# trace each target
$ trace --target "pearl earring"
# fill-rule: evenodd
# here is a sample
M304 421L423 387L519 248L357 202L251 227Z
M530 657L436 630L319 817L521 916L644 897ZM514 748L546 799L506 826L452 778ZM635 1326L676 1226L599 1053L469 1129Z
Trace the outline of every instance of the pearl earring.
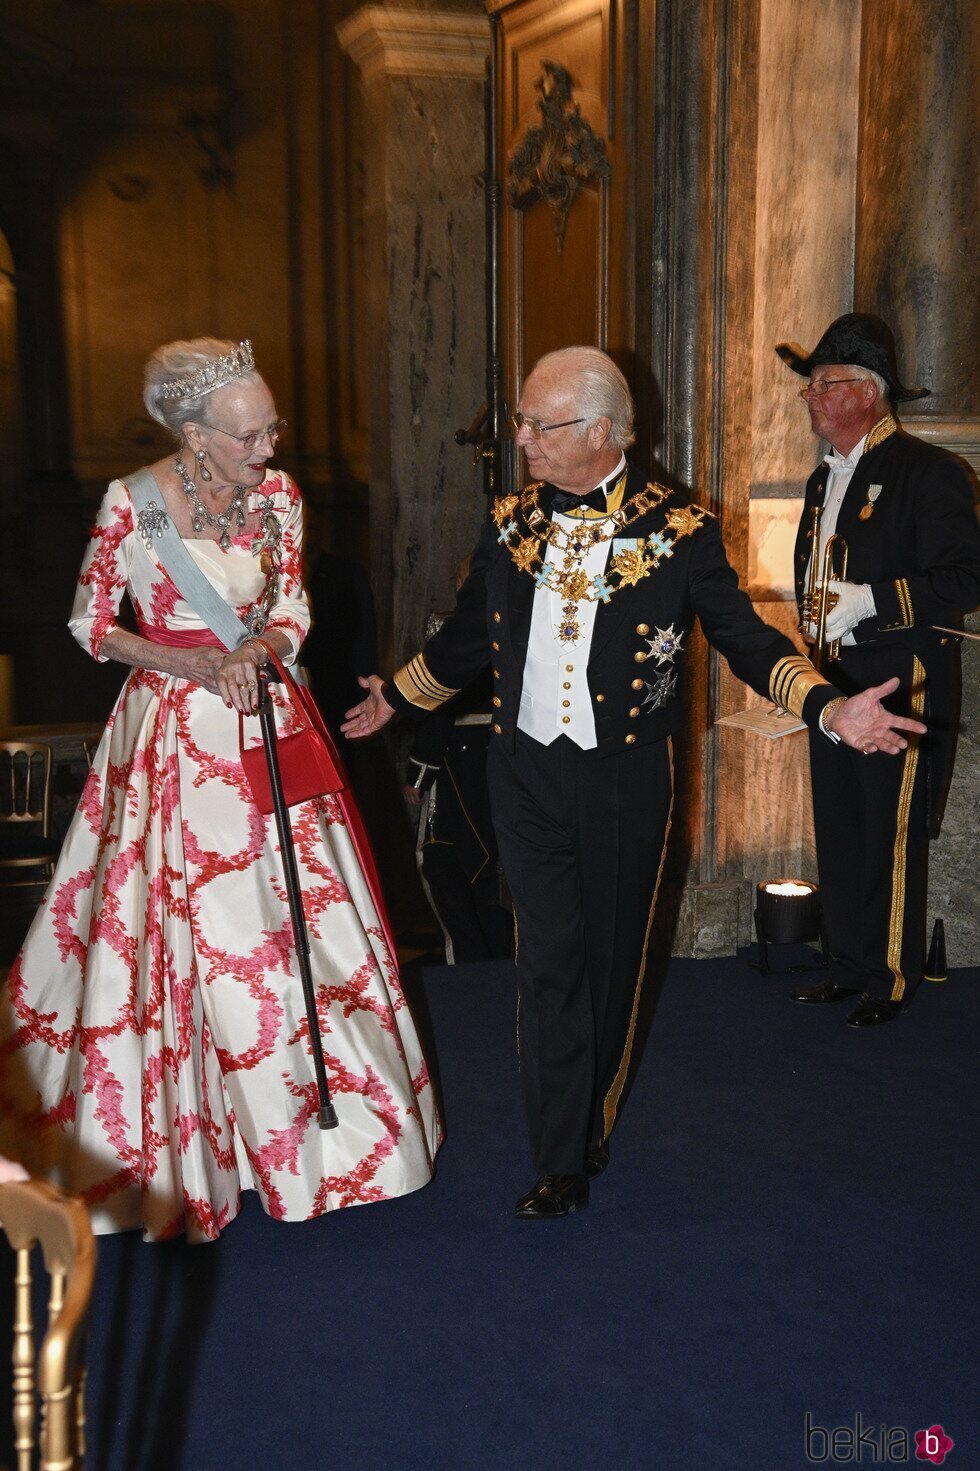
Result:
M200 470L201 478L204 482L209 482L212 478L211 474L204 464L205 456L205 451L202 449L196 452L195 457Z

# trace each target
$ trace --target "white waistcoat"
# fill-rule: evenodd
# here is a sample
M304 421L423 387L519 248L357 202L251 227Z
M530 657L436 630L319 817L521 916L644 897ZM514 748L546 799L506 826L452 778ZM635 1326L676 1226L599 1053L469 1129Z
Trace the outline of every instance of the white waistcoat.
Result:
M519 715L518 728L546 746L563 734L584 750L597 747L594 714L586 674L598 602L582 600L577 605L576 619L580 630L577 642L561 642L559 631L568 621L561 610L566 599L558 592L540 585L534 596ZM612 539L583 549L575 563L583 569L590 581L605 570L612 546ZM574 531L583 522L565 515L555 515L552 519L566 531ZM587 526L607 526L607 521L587 521ZM563 553L557 558L564 564Z

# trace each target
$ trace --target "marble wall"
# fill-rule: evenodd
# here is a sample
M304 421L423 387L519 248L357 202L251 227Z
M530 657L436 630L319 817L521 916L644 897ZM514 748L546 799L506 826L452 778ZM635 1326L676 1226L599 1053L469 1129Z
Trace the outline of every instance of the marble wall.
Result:
M792 593L792 549L802 501L802 486L820 455L804 407L795 394L801 382L774 353L775 343L788 340L812 346L832 319L852 307L854 228L854 182L857 156L860 53L860 8L850 0L830 0L819 7L787 5L784 0L762 0L760 21L752 441L749 585L759 602Z
M485 508L481 474L470 451L454 444L453 431L470 424L485 396L484 195L480 176L484 166L484 72L490 29L485 16L426 9L363 7L340 28L341 41L361 70L365 129L365 327L371 359L367 409L370 432L370 501L373 581L384 667L388 671L418 650L429 613L452 606L456 563L474 547Z
M751 433L747 584L758 614L797 641L792 555L804 484L821 452L797 392L801 382L775 354L775 343L789 339L812 345L833 318L851 307L853 285L854 179L857 158L860 12L850 0L832 0L818 9L762 0L759 17L753 326L751 364ZM729 795L726 819L741 830L742 876L736 935L727 934L726 949L751 942L755 883L773 875L815 877L807 741L802 733L772 742L726 730L722 744L748 740L743 784ZM746 687L735 687L734 705L761 703Z

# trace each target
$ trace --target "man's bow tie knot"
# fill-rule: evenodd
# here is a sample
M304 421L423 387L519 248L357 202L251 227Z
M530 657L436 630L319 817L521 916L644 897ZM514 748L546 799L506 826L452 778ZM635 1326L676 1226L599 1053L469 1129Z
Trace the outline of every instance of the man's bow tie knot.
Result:
M601 486L582 497L566 491L556 491L554 498L553 508L555 512L562 513L581 508L589 508L600 513L605 513L607 504L605 487Z

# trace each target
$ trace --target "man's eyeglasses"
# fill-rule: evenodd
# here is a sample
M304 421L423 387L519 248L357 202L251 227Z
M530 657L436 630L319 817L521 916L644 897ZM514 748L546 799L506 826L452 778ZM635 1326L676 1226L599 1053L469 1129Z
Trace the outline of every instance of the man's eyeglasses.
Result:
M551 424L544 424L540 420L528 417L519 412L515 412L510 417L516 433L525 428L534 439L539 438L541 434L557 429L586 421L583 417Z
M820 396L826 394L832 387L841 384L852 382L865 381L858 378L851 377L835 380L814 380L798 391L800 397L805 398L810 392Z
M271 447L274 448L287 427L285 419L279 419L263 430L250 431L244 435L234 434L218 426L211 426L214 430L238 441L246 454L252 451L264 438L268 438Z

